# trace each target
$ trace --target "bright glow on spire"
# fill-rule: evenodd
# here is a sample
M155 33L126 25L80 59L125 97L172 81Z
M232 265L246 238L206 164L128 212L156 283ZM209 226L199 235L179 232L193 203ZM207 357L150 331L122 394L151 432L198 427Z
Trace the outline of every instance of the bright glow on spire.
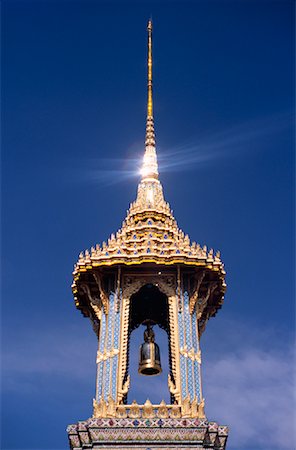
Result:
M158 178L158 167L155 147L151 146L146 146L146 150L144 155L142 168L141 171L142 178Z
M158 168L156 152L155 137L154 127L153 110L152 85L152 22L153 21L149 20L147 28L148 34L148 72L147 76L148 80L147 87L148 91L147 108L146 132L145 145L145 152L141 171L142 179L146 179L151 178L158 179Z

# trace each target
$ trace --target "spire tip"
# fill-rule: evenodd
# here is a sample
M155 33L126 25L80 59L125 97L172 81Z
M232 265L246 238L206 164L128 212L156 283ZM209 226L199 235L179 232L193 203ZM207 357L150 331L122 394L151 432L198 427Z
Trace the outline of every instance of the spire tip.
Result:
M153 26L152 25L152 21L151 17L148 21L147 28L148 31L152 31Z

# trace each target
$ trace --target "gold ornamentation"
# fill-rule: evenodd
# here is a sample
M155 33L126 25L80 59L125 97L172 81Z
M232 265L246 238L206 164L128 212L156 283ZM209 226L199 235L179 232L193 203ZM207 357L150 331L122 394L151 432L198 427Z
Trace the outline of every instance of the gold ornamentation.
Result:
M190 238L179 229L168 203L164 201L162 186L158 180L142 180L138 187L138 193L136 201L131 204L121 229L108 240L108 244L104 243L102 247L98 246L90 253L80 254L78 262L74 269L73 293L76 289L77 275L86 271L86 267L93 268L106 265L122 264L131 265L150 261L159 264L173 265L178 264L188 264L206 268L217 273L221 285L221 289L224 293L225 288L223 264L218 253L213 257L212 249L207 253L206 247L202 248L194 242L190 243ZM104 293L102 292L102 302L105 302Z
M160 404L157 412L157 416L160 418L168 418L169 416L169 412L166 404L164 400L162 400Z
M107 417L107 405L104 399L101 399L97 402L94 398L93 400L93 416L94 418L98 418Z
M148 93L147 112L147 116L151 116L153 115L153 111L152 90L152 21L150 20L149 19L147 28L148 34Z
M119 349L111 349L110 351L104 350L104 352L103 353L99 351L97 353L97 357L96 362L98 363L102 361L104 361L115 356L119 353Z
M180 349L180 354L181 354L185 357L191 359L192 361L196 360L197 362L201 363L201 353L200 349L199 351L195 353L194 350L194 348L192 348L188 351L187 347L185 345L185 347Z
M204 408L205 404L205 401L206 400L202 399L199 405L198 410L198 416L201 420L202 419L206 418Z
M180 394L178 388L177 388L175 383L174 383L170 374L168 374L168 385L170 393L178 400L180 399Z
M115 417L116 413L116 407L115 402L111 395L109 395L108 398L107 413L107 417Z
M128 375L127 380L123 383L121 388L119 389L118 390L118 398L120 404L121 402L121 400L125 397L128 392L130 385L130 375Z
M95 400L97 399L93 399L93 415L92 417L96 418L100 418L101 416L101 410L99 405L97 401Z
M118 313L120 309L120 292L121 274L121 268L119 265L117 275L116 297L116 313Z
M197 418L198 416L198 402L196 397L195 397L192 402L191 405L191 417L193 418Z
M178 307L178 311L181 312L182 310L181 292L181 280L180 265L178 265L177 268L177 289Z
M94 270L93 274L94 278L97 283L99 289L101 301L102 301L103 307L106 314L108 314L109 299L102 286L101 279L100 275L96 272Z
M191 297L190 298L189 304L190 312L192 315L194 308L194 307L198 298L200 287L205 276L205 272L204 270L200 272L199 272L197 276L196 277L196 287Z
M155 417L154 409L153 408L152 404L149 399L147 399L143 407L143 411L142 416L144 418L151 418Z
M124 378L126 373L127 365L127 357L128 343L129 335L128 337L129 325L130 299L124 295L123 298L123 303L121 317L120 345L119 361L118 372L118 379L117 386L118 384L117 402L120 403L122 402L128 391L130 383L130 376L128 375L127 379L124 383Z
M98 331L98 327L97 320L99 320L100 322L102 315L102 305L101 301L94 297L91 293L90 289L88 285L84 283L80 285L80 286L82 290L86 295L89 301L89 303L92 312L90 316L92 320L93 326L96 333L97 335ZM78 305L79 307L79 302ZM95 318L97 319L96 321Z
M181 417L181 413L180 408L176 403L173 405L172 406L170 416L172 418L179 418Z
M191 411L190 398L188 396L184 399L183 400L181 406L181 411L182 417L190 417L191 415Z
M175 295L168 298L169 308L170 336L171 356L171 360L172 372L175 383L173 383L171 377L169 376L170 380L169 385L170 385L169 389L175 400L180 404L181 396L181 390L180 369L179 346L178 332L177 303Z
M206 294L202 297L198 298L197 305L197 318L200 319L207 304L209 299L214 291L217 289L218 285L216 281L215 281L208 283Z
M158 287L160 291L168 297L173 296L174 298L175 288L175 281L174 277L170 276L152 275L147 274L146 276L129 276L124 278L123 285L123 296L126 298L130 298L133 294L137 293L140 289L148 283L153 284Z
M133 400L132 404L131 404L128 416L131 418L139 418L140 416L140 410L139 406L136 401L137 400Z
M121 404L117 406L116 413L116 417L121 418L126 418L127 416L127 412L125 406L122 404Z

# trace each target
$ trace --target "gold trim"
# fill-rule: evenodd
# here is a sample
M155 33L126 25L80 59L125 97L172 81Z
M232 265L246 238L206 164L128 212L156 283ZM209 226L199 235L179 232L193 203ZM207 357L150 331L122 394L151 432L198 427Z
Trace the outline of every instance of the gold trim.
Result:
M120 347L119 360L117 384L117 403L120 404L127 393L129 388L129 377L128 379L128 383L123 382L127 364L127 353L128 339L129 317L130 299L122 295L122 309L121 313L120 336Z
M97 284L100 294L101 301L104 309L105 313L108 314L109 304L109 299L107 294L104 290L102 284L100 275L96 272L93 272L93 276ZM90 268L91 269L92 269L91 265Z

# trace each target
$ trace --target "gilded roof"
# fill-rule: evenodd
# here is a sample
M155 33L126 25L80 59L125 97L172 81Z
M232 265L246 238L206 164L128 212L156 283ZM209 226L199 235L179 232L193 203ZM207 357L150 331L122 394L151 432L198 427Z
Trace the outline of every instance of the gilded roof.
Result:
M209 266L224 273L219 250L215 254L213 249L207 250L206 246L202 247L195 242L191 242L189 237L179 228L168 203L164 200L162 187L159 180L143 178L138 186L137 199L131 204L121 228L116 233L111 235L107 242L80 253L74 273L88 266L98 266L120 264L138 264L142 262L154 262L158 264L172 264L181 263L195 265Z

